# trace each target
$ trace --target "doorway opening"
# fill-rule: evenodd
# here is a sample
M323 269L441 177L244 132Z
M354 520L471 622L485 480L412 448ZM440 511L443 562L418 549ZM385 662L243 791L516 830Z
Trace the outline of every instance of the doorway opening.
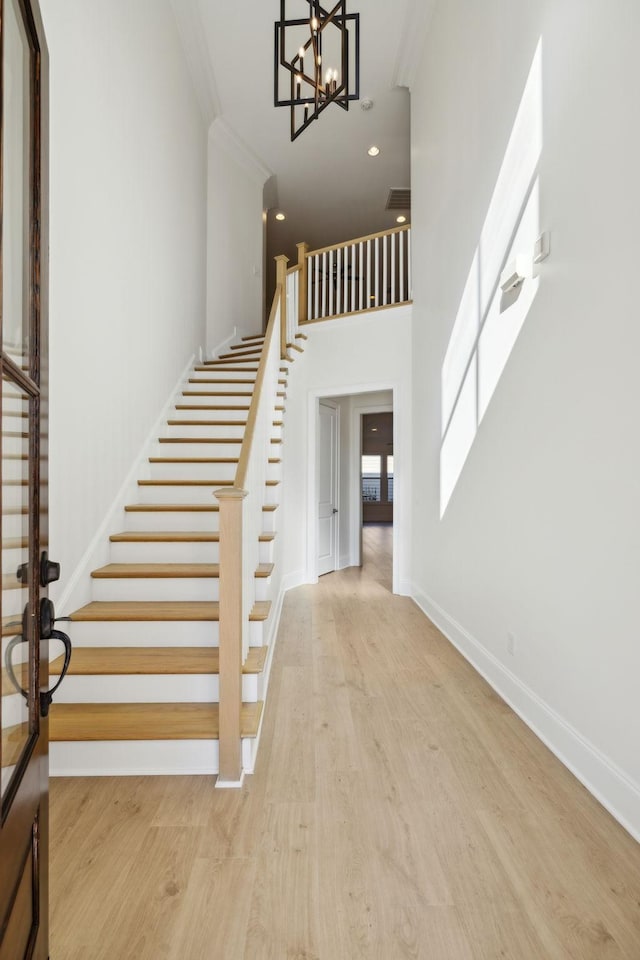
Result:
M315 397L313 410L315 443L314 488L311 539L313 543L313 580L330 572L348 567L372 566L374 578L383 582L389 590L393 589L395 535L393 517L395 493L394 448L394 390L387 389L344 395Z

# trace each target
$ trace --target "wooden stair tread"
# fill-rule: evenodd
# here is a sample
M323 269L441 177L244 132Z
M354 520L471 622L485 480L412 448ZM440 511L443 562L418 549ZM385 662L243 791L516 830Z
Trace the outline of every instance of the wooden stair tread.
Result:
M229 486L233 486L234 481L231 479L204 479L200 480L184 479L155 479L151 480L138 480L138 485L144 487L167 486L180 486L189 487L212 486L216 487Z
M219 718L218 705L210 703L192 703L62 704L53 703L50 714L49 731L51 741L169 740L196 739L217 739L219 732ZM241 737L253 737L257 735L263 703L242 703L241 714Z
M205 512L219 512L219 504L148 504L144 503L142 504L131 504L125 506L125 512L194 512L198 513ZM278 506L277 504L267 504L262 507L263 512L272 512L276 510ZM28 547L28 541L23 541L23 545ZM7 547L4 541L3 546Z
M197 378L190 378L187 382L195 384L215 385L222 384L233 384L246 385L255 383L255 377L253 378L230 378L226 379L222 378L209 379Z
M219 603L215 601L92 601L74 612L70 619L74 622L153 622L167 621L174 622L212 621L216 622L219 618ZM271 605L270 601L257 601L254 605L248 620L253 622L267 620Z
M126 531L110 536L110 542L130 542L134 543L153 542L209 542L214 543L219 542L219 533L206 531Z
M234 372L257 373L256 369L252 367L243 367L245 366L235 367L225 365L222 372ZM196 372L212 372L210 365L197 365L192 369Z
M260 347L251 348L245 347L240 349L241 352L231 352L219 355L218 360L223 360L230 359L234 362L239 358L246 358L259 359L263 349Z
M125 506L125 512L219 512L219 504L144 504L133 504Z
M153 463L191 464L223 464L238 463L240 458L206 458L190 457L186 458L172 457L150 457L148 462Z
M182 437L178 438L168 437L163 437L158 439L160 443L174 444L189 443L213 443L224 444L228 443L233 444L242 444L242 438L186 438Z
M181 395L186 397L195 396L227 397L252 397L252 391L230 391L232 390L214 391L183 390Z
M177 579L186 578L219 578L220 571L218 563L111 563L92 571L91 576L96 579L152 579L173 578ZM265 578L270 576L273 570L273 564L258 564L255 575L258 578Z
M176 404L175 410L220 410L249 411L249 405L226 405L190 404Z
M257 334L244 336L240 339L243 341L254 340L264 340L264 333Z
M68 674L77 676L166 675L219 674L219 649L215 647L159 647L155 648L139 647L76 647L73 651ZM267 651L266 647L250 647L242 672L246 675L258 675L264 668ZM50 664L50 675L59 675L64 662L64 656L60 656Z
M244 427L248 424L246 420L197 420L175 419L168 419L167 424L173 426L238 426Z

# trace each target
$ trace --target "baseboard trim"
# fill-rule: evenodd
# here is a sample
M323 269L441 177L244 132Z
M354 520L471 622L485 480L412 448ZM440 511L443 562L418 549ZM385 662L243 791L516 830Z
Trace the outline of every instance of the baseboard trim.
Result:
M218 775L215 785L215 789L238 789L242 787L245 779L245 771L243 770L239 779L236 781L222 780Z
M423 612L550 750L609 812L636 840L640 841L640 787L532 690L510 671L474 637L430 597L414 585L410 594Z

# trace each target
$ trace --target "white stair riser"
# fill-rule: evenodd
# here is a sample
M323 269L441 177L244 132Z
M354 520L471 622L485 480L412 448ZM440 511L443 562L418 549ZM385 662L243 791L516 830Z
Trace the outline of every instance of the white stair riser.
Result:
M27 478L28 474L28 461L4 458L3 461L3 479L6 483L7 480L15 480Z
M237 368L235 364L231 365L229 370L218 369L214 371L193 371L190 375L190 380L197 383L217 383L221 381L240 381L249 380L255 382L256 374L256 366L238 363Z
M15 589L4 589L2 592L2 599L3 619L9 617L15 618L20 623L24 607L28 598L28 591L17 585ZM13 568L9 568L14 573ZM22 632L19 628L17 632Z
M168 425L164 435L168 437L185 438L242 440L244 435L245 427L243 423L239 422L229 426L223 425L208 425L204 423L196 426L190 425ZM221 419L216 417L210 419Z
M219 702L219 676L212 674L199 675L191 674L174 675L118 675L84 676L68 675L56 693L55 699L57 703L173 703L190 702L194 703ZM242 698L244 702L257 702L258 678L256 674L242 676ZM55 683L58 678L52 674L51 683Z
M111 562L116 563L217 563L219 559L219 542L117 542L111 543L110 552Z
M163 646L180 647L198 646L196 647L217 646L219 641L219 625L217 621L157 622L136 621L132 622L110 621L84 622L61 624L62 628L69 633L74 646L83 647L128 647L132 646L149 647ZM256 621L249 624L249 642L251 646L262 646L264 642L264 621Z
M116 602L121 601L161 601L169 599L178 602L219 601L219 578L92 578L92 598L96 601Z
M29 519L28 515L18 513L8 514L3 514L2 521L2 536L4 540L24 537L28 536ZM11 569L11 566L4 565L6 569Z
M125 512L125 530L152 531L159 530L174 531L188 530L217 532L219 528L219 511L144 511L133 510Z
M271 599L271 577L264 577L260 578L258 576L255 580L255 597L256 601L268 600Z
M215 621L179 621L158 622L136 621L132 622L110 621L90 621L67 624L65 629L69 634L74 646L98 646L119 647L136 646L145 647L168 646L193 646L202 647L219 645L219 624Z
M187 409L182 406L177 406L169 419L193 420L221 420L246 421L248 416L249 411L248 402L246 408L235 410L230 407L226 407L222 409L212 409L215 405L212 400L211 405L203 401L203 403L193 405L201 405L205 407L211 406L211 409L203 409L199 410ZM237 404L244 407L244 404Z
M7 548L3 549L2 554L3 564L7 570L16 570L20 564L27 561L28 555L28 548Z
M251 396L231 397L227 395L213 397L203 396L201 392L198 396L192 396L191 393L183 391L176 402L176 410L180 410L184 411L184 407L207 407L210 414L212 408L225 416L235 413L242 414L240 420L246 420L251 400ZM234 407L241 407L246 409L238 410L226 409ZM222 420L222 416L215 418Z
M252 394L251 388L241 385L235 390L231 387L218 390L205 384L201 388L194 384L182 391L178 402L199 405L240 405L245 406L250 405Z
M138 502L149 504L170 504L174 503L185 504L199 504L203 505L214 504L218 502L214 495L214 490L221 488L216 484L207 484L194 486L172 485L140 485ZM231 483L226 485L230 487Z
M164 458L225 458L238 458L241 450L241 440L234 442L231 440L220 443L210 442L184 442L158 442L154 447L152 456Z
M263 531L266 533L271 533L276 531L276 517L278 510L274 511L264 512L263 517Z
M281 493L282 485L283 484L279 483L274 486L272 485L266 486L266 499L271 503L281 503Z
M96 776L217 774L219 768L217 740L181 740L119 741L85 741L51 742L49 746L49 767L51 776Z
M261 541L259 544L259 563L273 563L275 547L275 541L269 541L265 542Z
M231 481L235 478L237 463L224 464L214 463L149 463L149 479L207 479L212 478Z
M8 694L2 697L2 724L4 729L28 721L28 710L25 700L19 692L14 694Z

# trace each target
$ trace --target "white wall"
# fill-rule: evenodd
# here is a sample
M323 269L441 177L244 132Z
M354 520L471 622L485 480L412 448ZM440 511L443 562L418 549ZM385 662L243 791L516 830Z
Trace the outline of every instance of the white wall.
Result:
M564 0L486 0L481 4L449 0L437 7L413 89L412 161L414 260L413 412L414 416L414 488L422 490L414 505L413 577L416 597L526 718L635 834L640 836L640 712L637 625L640 542L638 415L640 390L637 368L640 345L635 278L640 257L639 125L634 122L640 78L637 39L640 34L640 7L635 0ZM531 63L542 37L543 143L540 164L540 226L551 231L552 256L542 267L539 288L442 519L439 505L440 381L444 356ZM515 655L507 654L507 633L515 635Z
M73 574L184 367L205 337L206 129L191 82L168 0L41 0L51 62L50 535L50 555L62 562L63 583L53 591L55 597Z
M398 307L337 320L306 325L305 332L308 336L305 352L294 363L287 388L285 427L286 446L283 500L283 527L285 583L287 587L315 580L315 519L318 510L315 501L315 441L317 401L319 397L341 397L341 429L347 431L341 454L347 454L346 443L353 454L353 411L361 399L352 395L382 390L392 390L396 447L394 451L397 472L394 532L394 580L398 592L409 591L411 484L411 350L410 345L411 307ZM341 521L341 553L344 557L343 525ZM346 490L341 482L341 504ZM348 484L353 490L353 474ZM346 397L351 397L351 404L345 404Z
M207 313L207 347L210 352L231 336L235 327L238 336L260 332L263 327L263 185L270 175L248 151L221 119L215 119L209 131L208 184Z

